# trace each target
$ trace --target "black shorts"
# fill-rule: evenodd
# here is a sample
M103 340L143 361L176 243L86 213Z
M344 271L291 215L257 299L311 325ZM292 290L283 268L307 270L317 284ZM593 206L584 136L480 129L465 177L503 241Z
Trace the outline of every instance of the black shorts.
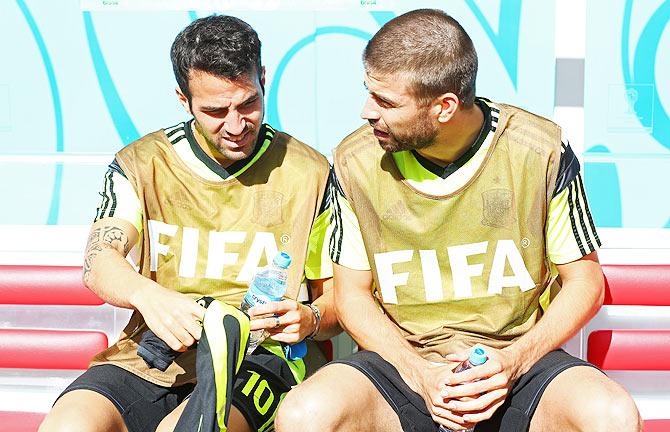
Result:
M153 432L164 417L175 409L194 390L194 384L188 384L176 387L163 387L147 381L124 369L110 364L93 366L68 386L59 397L68 392L81 389L94 391L104 396L111 401L122 415L129 432ZM283 394L289 391L296 383L288 364L282 359L259 346L252 355L246 356L236 377L232 405L239 409L253 430L259 430L272 423Z
M528 430L532 416L546 387L562 371L575 366L594 366L559 349L548 353L514 384L505 402L494 414L492 418L476 425L475 432L499 431L504 432L519 432ZM436 432L440 426L432 420L423 398L406 384L395 368L376 353L368 351L361 351L345 359L333 362L350 365L367 376L398 415L404 432Z

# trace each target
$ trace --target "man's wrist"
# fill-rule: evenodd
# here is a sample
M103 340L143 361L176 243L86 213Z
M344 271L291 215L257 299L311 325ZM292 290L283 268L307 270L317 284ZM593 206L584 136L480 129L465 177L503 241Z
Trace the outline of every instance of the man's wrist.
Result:
M535 350L525 348L517 342L501 350L511 356L514 369L513 378L517 379L526 372L538 361L541 356L537 357Z
M147 281L142 281L142 283L138 283L136 287L134 287L131 295L128 299L129 304L136 310L141 311L144 304L145 299L152 297L149 291L153 291L152 288L154 288L153 281L148 281L150 283L146 283Z
M142 299L143 293L143 287L139 286L135 288L131 294L128 299L128 302L132 308L136 310L140 310L141 306Z
M422 358L420 360L416 359L411 360L407 359L406 360L403 367L397 368L401 376L411 389L420 394L423 394L424 379L427 370L432 366L430 362Z
M312 332L307 337L307 339L314 339L317 335L319 333L321 321L321 312L319 308L314 304L309 303L305 305L308 306L312 312L314 320L314 328Z

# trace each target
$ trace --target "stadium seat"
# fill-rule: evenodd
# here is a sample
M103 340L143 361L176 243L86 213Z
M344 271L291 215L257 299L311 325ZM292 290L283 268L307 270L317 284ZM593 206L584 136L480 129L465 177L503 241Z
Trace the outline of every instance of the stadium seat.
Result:
M33 396L43 396L49 404L67 382L87 367L91 359L95 354L108 346L108 335L97 327L101 317L106 320L109 314L100 316L99 311L104 302L84 286L81 279L82 267L48 266L0 266L0 303L3 326L0 330L0 389L4 402L28 401L16 409L0 410L0 430L18 432L35 432L44 417L45 412L25 412L20 410L30 410ZM68 328L74 321L79 328Z
M22 378L37 370L36 381L42 380L45 375L51 380L50 371L55 375L65 373L64 383L85 367L93 354L107 346L109 336L118 334L119 326L127 321L127 316L118 317L118 311L106 304L82 285L80 267L46 266L0 266L0 314L3 318L3 327L0 331L0 395L7 397L4 387L16 388L16 377ZM608 326L596 323L596 327L588 331L585 354L588 360L607 371L624 371L641 372L670 371L670 324L641 328ZM670 307L670 265L653 266L633 265L603 265L606 281L605 307ZM0 431L35 432L45 414L41 412L29 412L31 403L16 409L0 409ZM665 418L645 419L645 432L670 432L670 411ZM65 319L65 323L52 326L48 324L53 317ZM664 395L670 404L670 389L666 386ZM109 320L119 321L110 327ZM25 317L29 312L37 317ZM26 326L26 322L39 324Z
M82 267L78 266L18 266L2 265L0 269L0 305L88 305L93 306L105 303L82 284Z
M108 344L107 337L104 333L97 331L34 330L30 329L0 329L0 351L2 355L0 359L0 368L39 369L68 369L83 370L87 368L91 358L97 353L107 348Z
M96 353L107 347L110 339L116 337L127 321L129 311L118 309L106 304L82 284L82 268L74 266L32 266L0 265L0 315L4 324L0 331L0 417L0 431L33 432L37 430L53 400L67 384L83 370L87 368L90 360ZM319 343L328 360L332 359L332 345L330 341ZM34 396L38 396L41 402L36 404Z
M666 432L670 431L670 420L665 420L656 419L652 420L645 420L644 425L644 432Z
M12 432L32 432L37 431L38 428L45 416L45 413L36 413L8 411L6 412L0 410L0 424L3 431Z
M650 371L670 371L670 327L663 323L653 322L654 317L650 317L651 322L643 328L603 328L595 329L589 333L587 341L587 360L606 371ZM605 306L624 307L666 307L670 306L670 265L603 265L606 282ZM645 419L645 432L670 432L670 409L663 414L668 418ZM666 385L664 397L668 398L665 406L670 406L670 388Z

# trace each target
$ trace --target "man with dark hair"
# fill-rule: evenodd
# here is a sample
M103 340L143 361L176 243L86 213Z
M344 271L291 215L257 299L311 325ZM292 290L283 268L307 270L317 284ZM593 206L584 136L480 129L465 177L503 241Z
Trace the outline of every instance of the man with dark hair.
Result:
M230 431L262 430L271 425L278 405L286 392L304 378L305 366L303 360L288 361L281 346L310 338L327 339L339 330L332 308L330 259L320 259L329 213L329 164L322 155L288 135L264 124L264 72L257 33L246 23L231 16L212 16L194 21L175 38L171 53L179 100L193 119L147 135L119 151L106 174L101 204L93 224L85 254L84 283L110 304L135 310L119 341L95 357L90 368L63 392L42 425L40 431L155 431L162 419L161 430L170 430L176 423L195 382L195 350L186 350L199 339L205 309L193 300L206 295L238 308L256 269L270 262L280 248L292 257L285 300L250 309L252 330L266 329L272 336L243 360L238 375L225 378L233 383L232 408L227 426ZM148 328L174 351L183 352L163 371L150 367L138 354L138 345ZM302 285L313 303L308 306L297 301ZM139 273L124 259L132 249Z
M477 57L469 36L453 18L438 10L415 10L389 21L369 42L364 53L365 81L369 94L361 115L369 123L347 137L334 151L335 185L333 233L330 246L334 267L335 303L341 325L357 342L361 351L326 367L288 394L276 418L277 431L435 431L439 430L512 431L639 431L642 425L635 404L625 390L588 363L559 349L595 314L603 301L604 283L596 251L600 243L588 207L577 160L559 125L518 108L474 97ZM475 345L486 349L488 361L461 373L453 371Z

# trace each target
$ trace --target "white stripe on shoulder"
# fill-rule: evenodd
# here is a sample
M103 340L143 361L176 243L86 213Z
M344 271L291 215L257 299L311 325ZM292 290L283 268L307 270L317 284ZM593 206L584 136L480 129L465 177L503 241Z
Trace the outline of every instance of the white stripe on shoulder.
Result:
M172 132L174 133L168 137L169 141L173 144L175 144L186 136L185 131L182 129L178 129Z
M580 178L577 178L573 181L576 194L577 213L579 214L580 226L589 249L589 253L595 251L600 244L598 236L592 221L585 194L579 182Z
M485 101L490 108L491 108L492 114L498 117L500 113L500 107L493 102L491 101Z
M113 169L109 169L105 175L105 180L103 190L100 194L102 197L102 201L100 206L98 209L98 215L96 216L96 220L106 217L113 217L117 208L117 191L119 184L130 183L123 175Z
M140 234L142 231L142 222L143 216L142 207L135 191L129 180L116 171L110 169L107 173L102 195L103 199L97 215L96 220L108 217L113 217L125 220L134 226Z
M487 104L490 108L491 123L491 127L494 132L497 128L500 115L500 110L496 105L491 102L487 102Z
M108 188L109 186L110 179L113 173L112 169L108 169L104 177L103 190L98 194L103 198L97 210L96 221L101 218L105 216L105 212L106 214L108 208L108 204L110 200L110 193Z
M341 252L343 233L341 213L341 204L339 200L340 197L336 187L332 186L335 190L332 196L331 204L332 210L330 224L331 228L331 236L329 240L329 248L331 260L336 263L339 263Z
M164 129L166 136L171 143L174 144L179 140L185 136L185 123L182 122L176 126Z
M181 128L182 130L184 127L185 123L183 122L180 123L174 126L166 128L164 130L165 133L168 134L173 131Z

